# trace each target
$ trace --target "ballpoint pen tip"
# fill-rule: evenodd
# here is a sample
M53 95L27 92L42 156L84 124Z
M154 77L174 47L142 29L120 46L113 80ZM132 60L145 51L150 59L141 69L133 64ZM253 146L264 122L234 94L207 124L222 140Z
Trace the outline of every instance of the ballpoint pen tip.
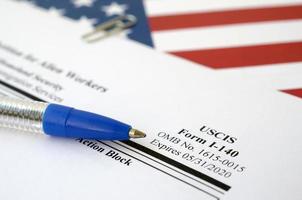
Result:
M142 138L146 137L146 134L143 132L136 129L131 129L129 132L129 137L132 138Z

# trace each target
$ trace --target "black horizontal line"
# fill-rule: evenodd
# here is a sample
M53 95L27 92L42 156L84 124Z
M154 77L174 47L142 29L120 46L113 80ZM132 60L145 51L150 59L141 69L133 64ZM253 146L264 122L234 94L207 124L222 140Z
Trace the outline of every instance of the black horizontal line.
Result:
M122 143L126 144L134 148L150 155L162 161L171 165L188 173L199 178L208 182L226 191L228 191L231 187L207 175L189 167L185 165L159 153L141 145L136 143L132 141L123 141Z
M45 101L35 96L20 89L15 87L0 80L0 84L1 84L21 94L33 100L40 101L46 102Z
M152 161L157 163L178 173L199 183L216 191L221 194L225 194L224 193L217 189L207 184L196 179L195 178L198 178L194 176L194 178L193 177L186 174L182 172L183 170L180 171L173 168L168 165L170 164L163 162L161 162L157 160L152 156L148 154L144 154L135 150L138 150L134 148L130 148L128 145L124 145L117 142L112 142L127 149L148 159L152 160Z
M142 160L127 153L125 153L125 152L118 149L99 140L95 140L109 147L126 155L143 163L157 170L162 172L163 173L172 177L186 184L191 186L192 187L209 195L218 200L220 199L216 196L196 186L177 177L167 172L152 165Z

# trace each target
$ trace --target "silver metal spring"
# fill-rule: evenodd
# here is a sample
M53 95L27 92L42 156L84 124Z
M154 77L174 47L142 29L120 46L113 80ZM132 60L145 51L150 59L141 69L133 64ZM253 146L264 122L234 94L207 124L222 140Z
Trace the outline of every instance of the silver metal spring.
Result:
M10 97L0 97L0 126L3 127L10 128L37 133L43 133L42 124L42 120L44 112L48 104L47 103L32 101L9 98Z

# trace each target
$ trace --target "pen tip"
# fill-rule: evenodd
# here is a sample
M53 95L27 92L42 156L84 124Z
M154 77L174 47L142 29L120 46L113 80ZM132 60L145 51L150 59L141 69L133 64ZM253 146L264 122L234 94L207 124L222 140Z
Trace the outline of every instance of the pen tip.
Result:
M131 129L129 132L129 137L132 138L142 138L146 137L146 134L145 133L135 129Z

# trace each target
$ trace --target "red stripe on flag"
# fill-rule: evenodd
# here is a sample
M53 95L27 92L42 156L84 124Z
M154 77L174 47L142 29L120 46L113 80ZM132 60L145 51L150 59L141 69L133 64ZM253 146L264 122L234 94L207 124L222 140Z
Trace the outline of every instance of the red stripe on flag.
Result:
M302 88L298 88L298 89L283 90L281 91L292 95L293 95L297 97L298 97L302 98Z
M175 29L187 28L208 26L219 25L231 24L252 22L269 21L277 20L296 19L302 18L302 5L298 5L296 6L275 7L265 8L244 9L240 10L233 10L214 12L202 13L184 14L165 16L159 16L149 17L149 21L150 25L152 31L168 30Z
M243 67L268 64L283 63L291 62L302 61L302 42L297 42L293 43L287 43L279 44L263 45L251 46L237 47L216 49L202 50L185 51L179 52L168 52L174 55L187 59L200 64L203 64L215 69L231 68L236 67Z

